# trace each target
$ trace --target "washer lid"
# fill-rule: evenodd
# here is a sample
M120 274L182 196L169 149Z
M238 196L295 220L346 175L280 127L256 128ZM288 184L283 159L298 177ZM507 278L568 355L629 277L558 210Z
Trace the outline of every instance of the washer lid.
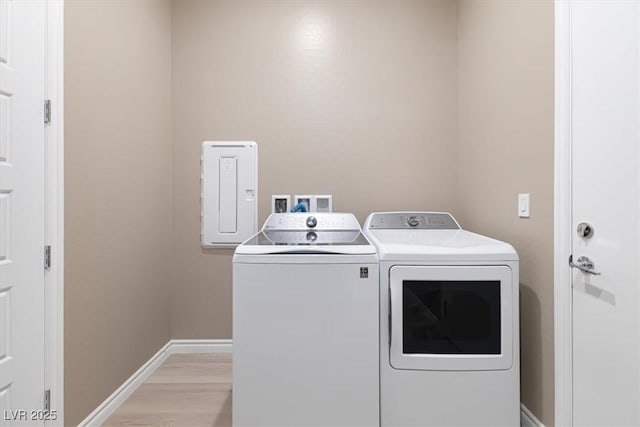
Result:
M379 218L380 213L373 213L366 219L364 232L378 249L379 260L456 262L465 261L469 262L502 261L514 261L519 259L515 250L510 244L461 229L425 228L410 228L403 226L394 229L386 228L372 228L372 219ZM415 214L425 216L433 214L428 212L420 213L395 212L397 213L383 213L387 223L397 219L389 219L391 215L406 218ZM446 214L457 224L450 214Z

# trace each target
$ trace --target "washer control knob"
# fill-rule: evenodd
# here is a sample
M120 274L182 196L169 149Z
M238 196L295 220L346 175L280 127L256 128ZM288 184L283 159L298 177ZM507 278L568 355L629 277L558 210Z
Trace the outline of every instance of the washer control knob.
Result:
M313 216L309 216L306 220L306 225L311 228L316 227L317 223L317 219Z
M407 221L408 225L412 227L415 227L419 225L419 221L417 217L415 216L410 216Z
M314 231L308 231L306 235L306 240L309 242L314 242L316 241L318 236L317 235Z

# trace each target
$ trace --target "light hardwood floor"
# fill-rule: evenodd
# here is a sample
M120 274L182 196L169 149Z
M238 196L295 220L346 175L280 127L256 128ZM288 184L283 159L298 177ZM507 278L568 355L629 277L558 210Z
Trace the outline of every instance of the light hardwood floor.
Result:
M127 426L173 426L180 427L203 426L231 427L231 386L232 382L231 363L231 354L217 353L215 354L184 354L172 355L156 371L103 425L104 427Z

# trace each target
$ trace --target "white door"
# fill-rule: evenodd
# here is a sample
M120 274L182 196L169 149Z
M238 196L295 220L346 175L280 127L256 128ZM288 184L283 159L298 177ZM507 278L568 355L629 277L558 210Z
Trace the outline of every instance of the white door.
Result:
M44 90L44 33L45 25L44 2L0 0L0 424L15 425L41 416L31 410L43 410L44 376L44 280L43 257L44 233L44 136L43 110Z
M573 262L578 263L580 257L587 257L594 265L583 259L581 265L599 274L572 269L573 337L573 421L575 426L640 426L640 226L640 152L639 148L640 100L639 34L640 28L640 1L576 1L571 3L571 14L572 192L572 246ZM582 222L590 224L583 234L592 233L591 237L581 237L576 229Z

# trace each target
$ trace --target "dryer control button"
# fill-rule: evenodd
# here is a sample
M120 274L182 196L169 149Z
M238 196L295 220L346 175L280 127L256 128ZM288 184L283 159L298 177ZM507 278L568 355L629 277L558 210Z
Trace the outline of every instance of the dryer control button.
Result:
M419 225L419 221L417 217L415 216L410 216L407 221L408 225L412 227L415 227Z

